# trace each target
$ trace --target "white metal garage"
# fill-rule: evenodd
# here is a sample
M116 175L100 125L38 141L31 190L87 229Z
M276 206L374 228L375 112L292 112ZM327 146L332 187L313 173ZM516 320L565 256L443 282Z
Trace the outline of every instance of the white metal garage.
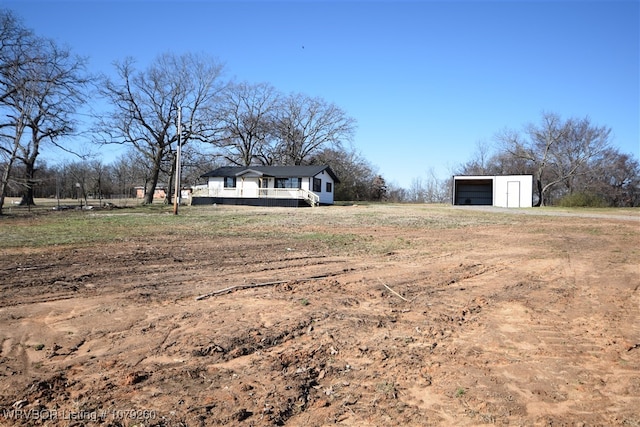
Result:
M532 207L533 193L533 179L532 175L508 175L486 176L467 176L462 175L453 177L452 202L455 205L484 205L502 207Z

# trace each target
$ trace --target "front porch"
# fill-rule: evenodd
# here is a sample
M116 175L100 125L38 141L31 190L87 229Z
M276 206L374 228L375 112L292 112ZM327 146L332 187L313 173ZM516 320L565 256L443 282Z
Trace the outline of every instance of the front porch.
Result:
M192 200L191 205L220 204L247 205L258 206L309 206L314 207L320 205L320 199L318 195L305 189L299 188L247 188L243 187L235 188L217 188L206 185L201 185L193 188Z

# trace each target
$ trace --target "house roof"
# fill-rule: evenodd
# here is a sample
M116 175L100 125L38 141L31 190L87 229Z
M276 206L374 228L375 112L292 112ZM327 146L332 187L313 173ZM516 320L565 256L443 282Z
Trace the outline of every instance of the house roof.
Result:
M314 166L248 166L244 167L230 166L221 167L201 175L201 177L235 177L253 173L260 176L279 178L298 177L314 177L324 171L326 171L336 183L340 182L336 175L328 165L316 165Z

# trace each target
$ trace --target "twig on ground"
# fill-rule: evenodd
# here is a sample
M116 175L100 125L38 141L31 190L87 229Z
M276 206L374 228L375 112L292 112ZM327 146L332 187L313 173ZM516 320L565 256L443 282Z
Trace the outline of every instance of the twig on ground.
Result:
M392 289L387 285L380 279L378 279L383 285L386 289L403 300L407 302L411 302L397 292Z
M289 282L289 280L285 280L281 281L277 281L261 283L253 283L249 284L237 285L232 286L218 290L196 297L196 301L204 299L210 297L224 294L232 292L236 290L253 288L265 286L270 286Z
M207 298L229 293L238 290L261 287L266 286L270 286L287 283L298 282L302 282L316 280L337 275L341 273L330 273L321 275L305 278L286 280L268 282L260 283L256 283L236 285L225 288L201 295L195 298L196 302Z

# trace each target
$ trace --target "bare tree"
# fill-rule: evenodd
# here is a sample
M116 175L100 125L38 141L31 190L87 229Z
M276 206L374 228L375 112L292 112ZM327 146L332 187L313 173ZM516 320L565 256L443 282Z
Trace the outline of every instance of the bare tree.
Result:
M549 192L559 184L564 184L571 191L573 178L586 172L586 166L590 160L602 154L609 146L609 137L611 130L606 127L600 127L592 125L589 118L580 119L572 118L563 121L558 114L544 112L540 125L531 124L526 127L524 135L516 131L506 130L496 136L506 152L512 157L523 161L533 170L538 199L538 205L544 205L548 203Z
M395 183L389 183L388 185L387 192L388 196L387 201L397 203L407 201L408 197L407 194L407 190L401 187Z
M412 178L410 186L408 190L407 195L408 201L415 203L426 203L426 193L424 180L421 176Z
M574 191L596 196L610 206L619 207L636 207L640 205L640 163L629 154L620 153L617 149L612 148L607 150L594 162L589 165L589 173L581 175L573 184Z
M488 142L481 140L476 144L476 150L472 155L470 160L457 166L452 172L453 175L489 175L512 174L533 174L534 172L532 163L523 157L517 157L506 151L500 151L496 153L492 153L491 147ZM519 137L515 132L506 130L499 134L500 138Z
M93 175L94 177L92 166L89 161L83 160L79 161L73 162L65 166L67 175L70 179L70 183L74 189L72 193L72 197L77 199L80 205L84 204L86 206L88 203L88 197L92 187Z
M38 40L31 31L25 29L14 15L8 11L0 10L0 112L3 119L0 123L0 152L3 158L2 167L2 174L0 178L0 215L4 204L5 198L9 189L11 175L27 125L26 117L29 113L29 105L18 105L12 97L18 98L27 94L25 88L26 82L25 69L32 62L38 59L33 57Z
M182 159L182 181L188 185L197 185L201 176L207 172L219 166L223 166L218 159L218 155L207 151L205 146L202 143L198 148L189 150L183 153L184 155Z
M4 196L12 166L17 159L24 164L24 176L22 180L24 191L21 204L33 205L33 187L35 183L36 161L45 143L51 143L58 147L67 150L62 144L64 138L74 133L76 124L74 113L85 101L86 84L90 81L85 71L85 60L71 54L69 50L61 47L51 40L40 38L18 27L16 21L9 15L3 15L2 19L3 27L0 33L8 40L1 40L0 95L0 108L3 112L0 124L0 149L5 153L7 160L2 176L0 191L0 213L4 200Z
M419 203L444 203L450 200L450 189L448 180L443 180L438 178L433 167L428 172L426 177L417 177L412 179L410 187L408 190L408 201Z
M456 174L463 175L486 175L495 173L495 166L492 161L494 156L491 156L491 145L485 140L481 140L476 143L476 150L473 155L471 160L459 166Z
M241 83L229 86L225 91L220 107L215 113L215 120L218 133L214 141L215 145L220 148L222 157L229 163L242 166L248 166L255 163L270 164L273 160L271 155L274 132L273 125L280 96L273 87L267 84L255 84Z
M75 134L77 123L73 113L86 101L86 86L90 79L85 74L85 59L73 56L67 49L57 47L52 41L44 41L43 47L46 60L42 64L35 63L33 69L33 79L30 83L27 96L16 100L18 104L26 105L31 104L34 108L29 114L25 116L30 136L20 146L18 156L25 166L25 190L21 203L25 205L33 205L33 186L35 182L36 162L44 144L49 142L62 149L68 151L61 143L62 138Z
M526 174L535 175L535 170L534 165L530 162L523 158L512 156L509 152L503 151L492 156L489 162L488 168L491 174L499 175L502 174L522 174L522 175Z
M11 77L16 70L20 70L23 66L31 61L31 48L35 40L33 33L22 26L21 22L9 11L0 9L0 103L4 101L6 97L15 92L17 88L16 82Z
M571 118L564 122L566 138L561 139L551 152L552 158L548 187L559 183L563 184L568 194L572 194L575 189L577 180L591 172L591 164L598 161L609 147L609 137L612 129L605 127L593 126L588 118L580 119Z
M279 140L274 156L278 159L277 164L300 165L308 161L313 155L326 148L333 148L340 149L343 142L350 141L355 130L355 120L347 116L345 112L335 105L318 98L313 98L300 94L287 96L281 104L276 122L276 130Z
M114 180L112 185L119 197L128 198L135 196L134 190L137 183L146 184L151 173L149 168L149 164L145 162L139 152L132 148L124 154L115 159L111 164L112 176Z
M145 194L144 203L151 204L163 164L172 154L172 146L178 142L177 125L178 109L183 106L182 145L193 139L206 140L210 135L212 130L207 127L207 117L211 117L211 112L223 87L220 81L223 68L217 61L207 57L191 54L180 55L166 54L159 56L145 71L139 71L134 68L134 62L131 58L115 64L118 75L117 81L105 77L102 93L114 107L111 115L101 119L98 126L101 136L98 142L124 144L132 146L150 166L151 175L145 186Z
M371 190L373 181L378 174L375 168L359 153L354 149L347 150L343 148L339 149L331 149L327 148L315 154L309 161L310 164L325 164L330 166L341 182L336 184L334 196L335 200L344 200L353 201L370 200L372 191Z

